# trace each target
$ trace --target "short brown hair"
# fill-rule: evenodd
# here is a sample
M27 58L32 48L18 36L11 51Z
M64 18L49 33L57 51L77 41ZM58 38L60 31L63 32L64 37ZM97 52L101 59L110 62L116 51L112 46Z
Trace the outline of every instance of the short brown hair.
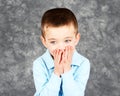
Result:
M58 27L71 24L71 22L74 26L76 30L76 33L78 33L78 23L76 18L72 11L66 8L53 8L55 9L51 9L45 12L43 15L41 22L41 28L43 38L44 36L44 27L47 26L47 27L50 26L54 27Z

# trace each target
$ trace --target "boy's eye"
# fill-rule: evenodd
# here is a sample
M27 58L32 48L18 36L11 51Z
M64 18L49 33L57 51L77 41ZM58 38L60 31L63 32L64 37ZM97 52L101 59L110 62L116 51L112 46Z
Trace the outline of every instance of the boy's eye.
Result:
M65 40L66 44L67 43L71 42L71 40Z
M57 42L55 41L50 41L51 44L55 44Z

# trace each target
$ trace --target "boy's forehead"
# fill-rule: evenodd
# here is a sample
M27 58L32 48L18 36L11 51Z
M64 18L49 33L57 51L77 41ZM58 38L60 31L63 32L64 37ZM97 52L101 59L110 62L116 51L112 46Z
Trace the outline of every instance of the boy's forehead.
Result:
M75 30L74 26L62 26L58 27L48 27L45 32L44 34L47 39L50 38L63 38L70 37L74 36L75 32Z
M44 27L44 31L46 32L50 30L56 30L54 29L58 30L62 30L62 29L66 30L70 29L75 30L75 28L73 24L69 24L67 25L58 26L46 25Z

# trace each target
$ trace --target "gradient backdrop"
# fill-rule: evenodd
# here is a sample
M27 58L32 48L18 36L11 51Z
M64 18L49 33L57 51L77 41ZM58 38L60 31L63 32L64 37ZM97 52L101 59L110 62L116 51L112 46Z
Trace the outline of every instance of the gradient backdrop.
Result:
M83 55L89 59L91 63L91 71L89 80L87 85L86 92L86 96L120 96L120 39L120 0L0 0L0 96L33 96L35 89L33 80L32 71L33 62L36 58L44 53L46 49L42 44L39 38L40 32L40 23L41 17L45 11L51 8L58 7L66 7L72 10L76 16L79 24L79 31L81 34L81 39L76 49Z

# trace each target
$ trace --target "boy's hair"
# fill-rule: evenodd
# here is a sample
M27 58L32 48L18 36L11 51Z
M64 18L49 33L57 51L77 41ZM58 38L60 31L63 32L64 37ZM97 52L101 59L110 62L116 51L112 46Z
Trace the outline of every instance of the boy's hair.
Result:
M76 18L72 11L66 8L53 8L55 9L51 9L45 12L43 15L41 22L41 28L42 34L40 34L44 37L45 30L44 30L46 26L47 29L48 26L57 27L63 26L66 25L73 24L74 27L76 31L76 35L78 32L78 23Z

